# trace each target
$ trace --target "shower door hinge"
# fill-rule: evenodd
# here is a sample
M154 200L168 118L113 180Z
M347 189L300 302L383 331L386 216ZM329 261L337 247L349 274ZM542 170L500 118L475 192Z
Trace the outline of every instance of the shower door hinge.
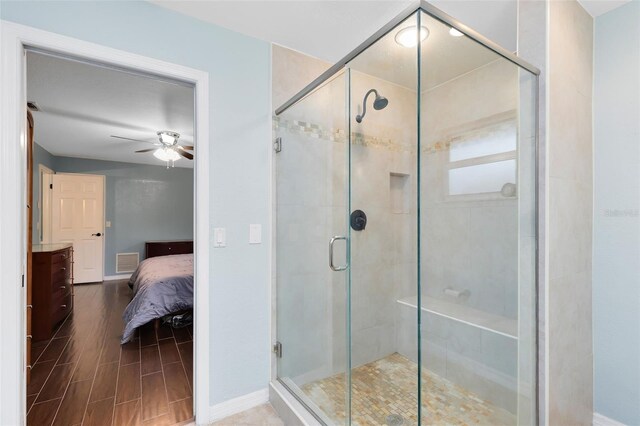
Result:
M277 153L281 152L282 148L282 138L280 137L278 137L273 144L274 151Z
M277 341L273 346L273 351L276 355L277 358L282 358L282 343Z

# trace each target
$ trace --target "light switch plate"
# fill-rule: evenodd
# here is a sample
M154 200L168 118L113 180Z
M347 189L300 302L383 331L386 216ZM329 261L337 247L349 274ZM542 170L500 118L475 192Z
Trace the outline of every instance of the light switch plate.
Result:
M111 226L111 221L106 221L106 228L110 228Z
M259 224L250 224L249 227L249 244L261 244L261 225Z
M226 247L226 228L214 228L214 247L217 248L221 248Z

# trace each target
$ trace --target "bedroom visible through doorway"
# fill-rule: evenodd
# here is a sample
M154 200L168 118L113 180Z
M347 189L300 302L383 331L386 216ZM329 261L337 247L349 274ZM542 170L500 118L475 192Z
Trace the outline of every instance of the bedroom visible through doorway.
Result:
M135 424L149 421L177 425L194 417L194 251L195 185L194 166L196 154L194 85L38 51L27 51L27 95L31 127L28 196L30 200L27 290L27 424L93 424L98 418L101 424Z

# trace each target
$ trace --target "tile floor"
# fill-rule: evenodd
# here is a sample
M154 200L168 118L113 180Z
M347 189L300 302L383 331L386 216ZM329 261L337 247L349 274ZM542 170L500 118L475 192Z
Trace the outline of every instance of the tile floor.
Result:
M396 353L380 360L355 368L352 375L352 424L361 426L394 424L411 425L417 424L417 365L401 355ZM514 415L479 398L465 389L424 369L422 373L423 385L423 404L422 425L514 425L516 420ZM302 391L334 421L338 424L343 424L345 415L345 376L341 374L303 385ZM392 415L402 416L402 423L393 423Z
M96 284L75 286L74 311L59 328L51 340L34 343L32 349L33 371L27 392L28 426L55 425L164 425L181 424L192 419L193 346L191 328L175 329L163 325L156 333L151 323L141 328L134 341L122 346L119 341L123 328L122 313L131 298L131 291L124 280Z
M234 415L213 423L214 426L284 426L283 422L270 404L265 404L254 408Z

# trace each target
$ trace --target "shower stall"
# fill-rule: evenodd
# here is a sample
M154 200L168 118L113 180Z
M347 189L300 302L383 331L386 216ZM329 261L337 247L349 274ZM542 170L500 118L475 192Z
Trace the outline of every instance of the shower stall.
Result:
M320 423L364 425L535 424L537 383L536 330L537 205L536 201L537 69L423 1L402 14L275 111L275 274L277 379Z

